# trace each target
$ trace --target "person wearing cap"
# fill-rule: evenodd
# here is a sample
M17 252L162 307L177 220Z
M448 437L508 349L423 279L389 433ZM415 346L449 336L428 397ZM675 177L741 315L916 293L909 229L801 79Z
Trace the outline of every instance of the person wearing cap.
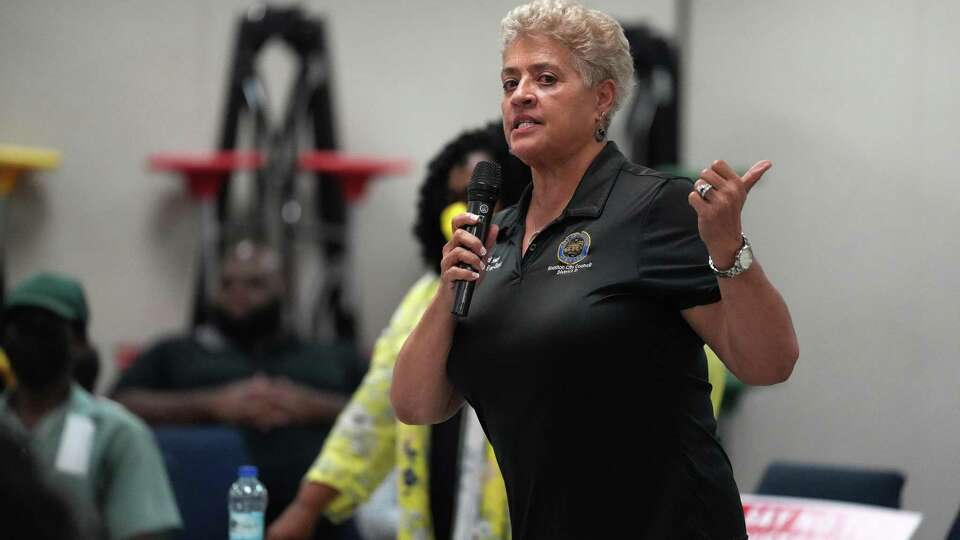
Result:
M97 352L90 341L87 330L90 317L86 296L82 285L77 281L69 277L52 273L42 273L36 275L16 289L8 301L12 306L21 303L42 305L58 314L69 322L70 346L73 369L73 378L86 390L92 393L99 373L99 360ZM0 388L13 388L16 384L16 378L3 351L0 351Z
M76 321L87 319L86 302L71 301L83 297L79 283L66 276L40 274L25 281L11 292L5 304L0 323L0 341L17 381L16 388L7 390L0 398L0 420L21 437L41 467L47 483L67 501L83 538L111 540L161 538L180 527L181 521L161 455L150 431L144 423L113 401L92 396L73 379L73 357L71 351Z

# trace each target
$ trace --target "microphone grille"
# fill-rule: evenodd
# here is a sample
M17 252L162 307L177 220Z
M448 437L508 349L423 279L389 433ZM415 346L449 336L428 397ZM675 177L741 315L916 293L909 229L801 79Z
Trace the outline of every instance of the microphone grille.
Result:
M502 181L501 168L498 164L486 161L481 161L476 166L472 174L471 180L467 189L468 200L488 200L493 203L498 197Z

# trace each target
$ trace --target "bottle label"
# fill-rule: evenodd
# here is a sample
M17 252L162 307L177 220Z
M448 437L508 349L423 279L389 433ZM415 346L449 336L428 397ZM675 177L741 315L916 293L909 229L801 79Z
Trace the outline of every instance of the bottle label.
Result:
M263 540L264 534L264 512L240 512L230 511L229 534L229 540Z

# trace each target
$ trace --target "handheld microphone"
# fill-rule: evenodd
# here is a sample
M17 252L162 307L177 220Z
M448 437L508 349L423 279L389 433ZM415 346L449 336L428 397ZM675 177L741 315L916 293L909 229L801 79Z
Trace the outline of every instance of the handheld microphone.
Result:
M477 223L464 226L465 230L475 236L485 245L493 212L499 197L502 179L500 166L494 163L484 161L477 164L473 172L467 191L468 198L467 205L467 211L480 217ZM467 316L470 304L476 285L476 281L461 281L456 281L455 298L452 313L460 317ZM460 267L466 269L472 268L465 263L460 263Z

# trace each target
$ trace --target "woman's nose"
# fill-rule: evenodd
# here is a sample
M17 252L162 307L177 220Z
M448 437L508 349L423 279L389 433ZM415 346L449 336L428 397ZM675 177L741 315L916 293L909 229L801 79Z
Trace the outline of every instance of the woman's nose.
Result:
M520 81L517 87L511 97L511 104L519 106L528 106L536 102L536 97L529 83L525 81Z

